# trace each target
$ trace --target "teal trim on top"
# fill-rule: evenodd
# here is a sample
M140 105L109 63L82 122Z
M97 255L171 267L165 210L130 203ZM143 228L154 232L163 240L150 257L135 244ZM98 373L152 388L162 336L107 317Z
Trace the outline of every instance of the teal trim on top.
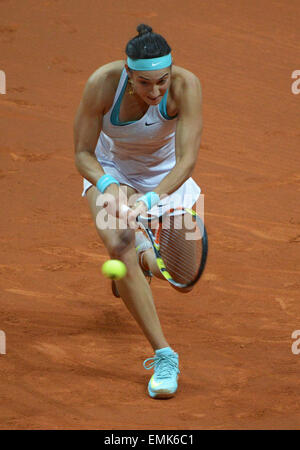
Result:
M121 102L125 92L128 81L128 76L126 76L126 79L123 86L120 94L113 108L110 118L112 124L116 126L125 126L131 124L138 122L136 121L121 122L119 119L119 115ZM167 102L168 90L167 90L161 101L159 105L159 109L162 116L167 120L171 120L177 117L177 115L170 117L167 113Z
M116 126L122 126L131 124L136 122L137 121L120 122L119 118L119 114L121 102L125 92L128 81L128 76L126 76L126 79L120 94L116 102L112 111L110 119L112 124Z
M168 115L167 110L167 102L168 90L167 90L164 96L159 105L159 109L162 116L167 120L171 120L177 117L177 115L173 116L172 117Z

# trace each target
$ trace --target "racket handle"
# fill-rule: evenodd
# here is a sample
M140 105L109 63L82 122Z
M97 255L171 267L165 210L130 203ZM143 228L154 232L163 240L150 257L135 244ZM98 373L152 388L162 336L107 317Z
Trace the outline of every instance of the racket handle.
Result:
M122 214L126 214L132 209L130 208L126 205L122 204L124 205L121 205L120 211Z
M125 217L125 215L127 216L130 211L134 211L131 208L126 205L122 205L120 209L121 215L122 213ZM138 215L140 216L137 216L136 220L137 222L140 220L138 219L142 217L143 216Z
M134 211L129 207L126 205L121 205L120 212L124 219L126 218L126 220L129 224L128 220L128 216L129 212L130 212ZM140 216L139 215L136 219L136 222L138 222L138 220Z
M140 215L139 214L136 218L136 222L143 225L146 228L148 228L151 221L156 219L151 219L150 221L148 217L144 217ZM126 205L122 205L120 209L121 214L122 214L127 217L130 211L134 211L131 208Z

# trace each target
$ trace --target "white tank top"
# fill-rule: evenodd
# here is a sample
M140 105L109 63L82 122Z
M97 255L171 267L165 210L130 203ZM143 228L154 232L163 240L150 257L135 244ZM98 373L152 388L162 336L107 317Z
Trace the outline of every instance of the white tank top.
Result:
M143 117L137 121L121 123L119 120L119 114L120 106L126 87L128 81L128 77L125 68L121 75L112 106L108 112L104 115L103 120L102 128L96 149L96 156L102 166L113 165L130 180L136 183L144 182L148 177L153 178L153 184L159 184L160 180L175 166L175 140L176 118L169 118L166 110L167 92L159 105L150 105L147 111Z
M175 143L176 117L172 118L167 115L167 91L159 105L150 105L144 116L136 121L123 123L119 122L119 112L121 103L128 81L128 77L125 69L123 69L111 109L103 116L102 130L99 137L95 151L96 157L106 173L113 175L120 183L132 186L139 192L144 193L155 189L162 180L176 164ZM191 177L183 185L161 202L167 210L170 207L184 206L190 209L196 201L201 191L199 187ZM154 206L150 212L154 214L160 215L162 210ZM84 179L84 196L91 183Z

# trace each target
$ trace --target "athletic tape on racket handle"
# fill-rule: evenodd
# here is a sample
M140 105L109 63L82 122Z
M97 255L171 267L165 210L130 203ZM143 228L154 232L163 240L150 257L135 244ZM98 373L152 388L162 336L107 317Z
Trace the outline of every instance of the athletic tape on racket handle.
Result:
M120 212L125 214L126 213L130 210L132 209L130 208L126 205L121 205Z
M130 212L134 211L129 207L126 205L121 205L120 210L121 215L127 217L129 213Z
M121 214L127 215L130 211L134 211L131 208L126 205L121 205L120 210ZM136 217L136 221L138 222L140 218L141 219L147 220L147 218L144 218L144 217L140 215Z
M134 211L129 207L126 205L121 205L120 210L121 215L127 216L129 213L130 212Z

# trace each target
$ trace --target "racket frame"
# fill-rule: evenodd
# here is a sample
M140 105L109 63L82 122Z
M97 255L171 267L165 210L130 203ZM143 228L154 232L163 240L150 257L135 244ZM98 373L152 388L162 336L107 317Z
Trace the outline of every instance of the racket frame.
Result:
M185 289L194 286L199 280L205 268L208 250L208 241L206 229L204 223L194 210L188 208L178 207L177 208L173 208L167 211L158 218L138 216L136 220L141 225L148 236L152 245L155 255L158 268L167 281L177 289ZM166 267L160 252L159 239L164 217L176 212L182 212L182 215L186 213L190 214L196 222L201 232L202 238L202 252L200 264L196 275L193 280L187 283L180 283L174 280L168 271ZM149 225L154 223L158 223L158 227L154 235Z

